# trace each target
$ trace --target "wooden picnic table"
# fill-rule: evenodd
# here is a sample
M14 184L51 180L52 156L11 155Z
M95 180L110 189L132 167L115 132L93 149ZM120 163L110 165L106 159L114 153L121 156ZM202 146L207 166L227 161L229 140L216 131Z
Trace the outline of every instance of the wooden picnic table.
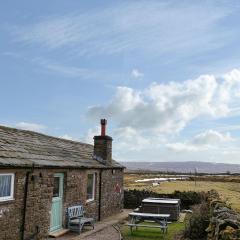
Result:
M137 231L138 227L154 228L158 228L161 229L163 233L167 233L168 225L167 220L170 216L170 214L161 214L145 213L135 212L131 212L130 214L129 212L130 222L128 225L130 228L132 234L132 228L135 227ZM145 221L149 221L157 223L157 225L140 224Z

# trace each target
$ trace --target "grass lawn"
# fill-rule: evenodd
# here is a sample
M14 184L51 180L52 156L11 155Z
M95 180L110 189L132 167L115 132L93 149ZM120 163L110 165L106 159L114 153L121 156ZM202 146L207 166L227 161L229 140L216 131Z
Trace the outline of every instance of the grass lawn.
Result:
M134 230L133 231L132 235L130 229L128 226L123 225L121 229L121 232L124 240L152 240L150 239L157 240L163 240L161 239L168 240L173 240L175 234L185 229L185 223L181 223L177 222L175 223L173 223L169 224L168 228L168 232L167 234L163 234L161 231L161 230L154 228L144 228L142 227L137 230L138 231Z

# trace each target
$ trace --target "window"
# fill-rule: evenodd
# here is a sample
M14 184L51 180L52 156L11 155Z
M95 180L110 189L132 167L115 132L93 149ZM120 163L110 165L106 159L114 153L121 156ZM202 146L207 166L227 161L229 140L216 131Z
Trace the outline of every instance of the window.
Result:
M94 197L95 193L95 173L91 173L93 174L88 174L87 183L87 199L88 203L89 201L93 201L95 196Z
M53 197L59 197L60 195L60 177L54 177L54 184L53 193Z
M0 201L2 201L13 200L14 184L14 174L4 173L5 174L0 174Z

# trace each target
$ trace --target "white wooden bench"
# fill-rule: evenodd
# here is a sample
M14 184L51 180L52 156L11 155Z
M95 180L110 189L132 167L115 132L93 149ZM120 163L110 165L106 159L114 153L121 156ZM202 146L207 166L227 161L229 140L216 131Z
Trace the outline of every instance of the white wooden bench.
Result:
M157 214L147 213L131 212L130 214L129 212L130 222L131 223L127 224L130 228L132 234L132 232L133 228L138 229L138 227L151 228L159 228L163 233L167 233L168 228L168 224L167 220L170 216L170 214ZM140 224L146 221L148 221L157 223L156 225Z
M95 222L93 218L88 218L84 216L85 212L83 208L83 206L79 205L77 206L73 206L68 208L68 229L70 229L70 230L78 233L79 234L81 233L82 229L85 225L90 225L94 230L94 222Z

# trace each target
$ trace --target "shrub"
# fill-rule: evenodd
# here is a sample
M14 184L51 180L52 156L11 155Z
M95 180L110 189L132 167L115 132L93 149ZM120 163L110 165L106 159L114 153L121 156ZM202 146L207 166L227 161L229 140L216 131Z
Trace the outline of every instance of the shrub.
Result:
M187 225L183 235L184 235L184 239L189 239L194 240L198 239L199 240L203 240L207 239L207 235L206 231L205 231L209 224L209 207L207 203L207 202L204 201L204 202L200 204L193 207L193 213L189 220L188 225Z
M144 190L137 190L133 189L135 190L125 190L124 193L124 208L135 208L139 206L144 198L152 197L159 198L176 198L181 199L181 209L188 208L192 205L199 204L205 197L204 193L195 192L191 191L185 192L175 191L174 193L170 194L162 194L150 191Z

